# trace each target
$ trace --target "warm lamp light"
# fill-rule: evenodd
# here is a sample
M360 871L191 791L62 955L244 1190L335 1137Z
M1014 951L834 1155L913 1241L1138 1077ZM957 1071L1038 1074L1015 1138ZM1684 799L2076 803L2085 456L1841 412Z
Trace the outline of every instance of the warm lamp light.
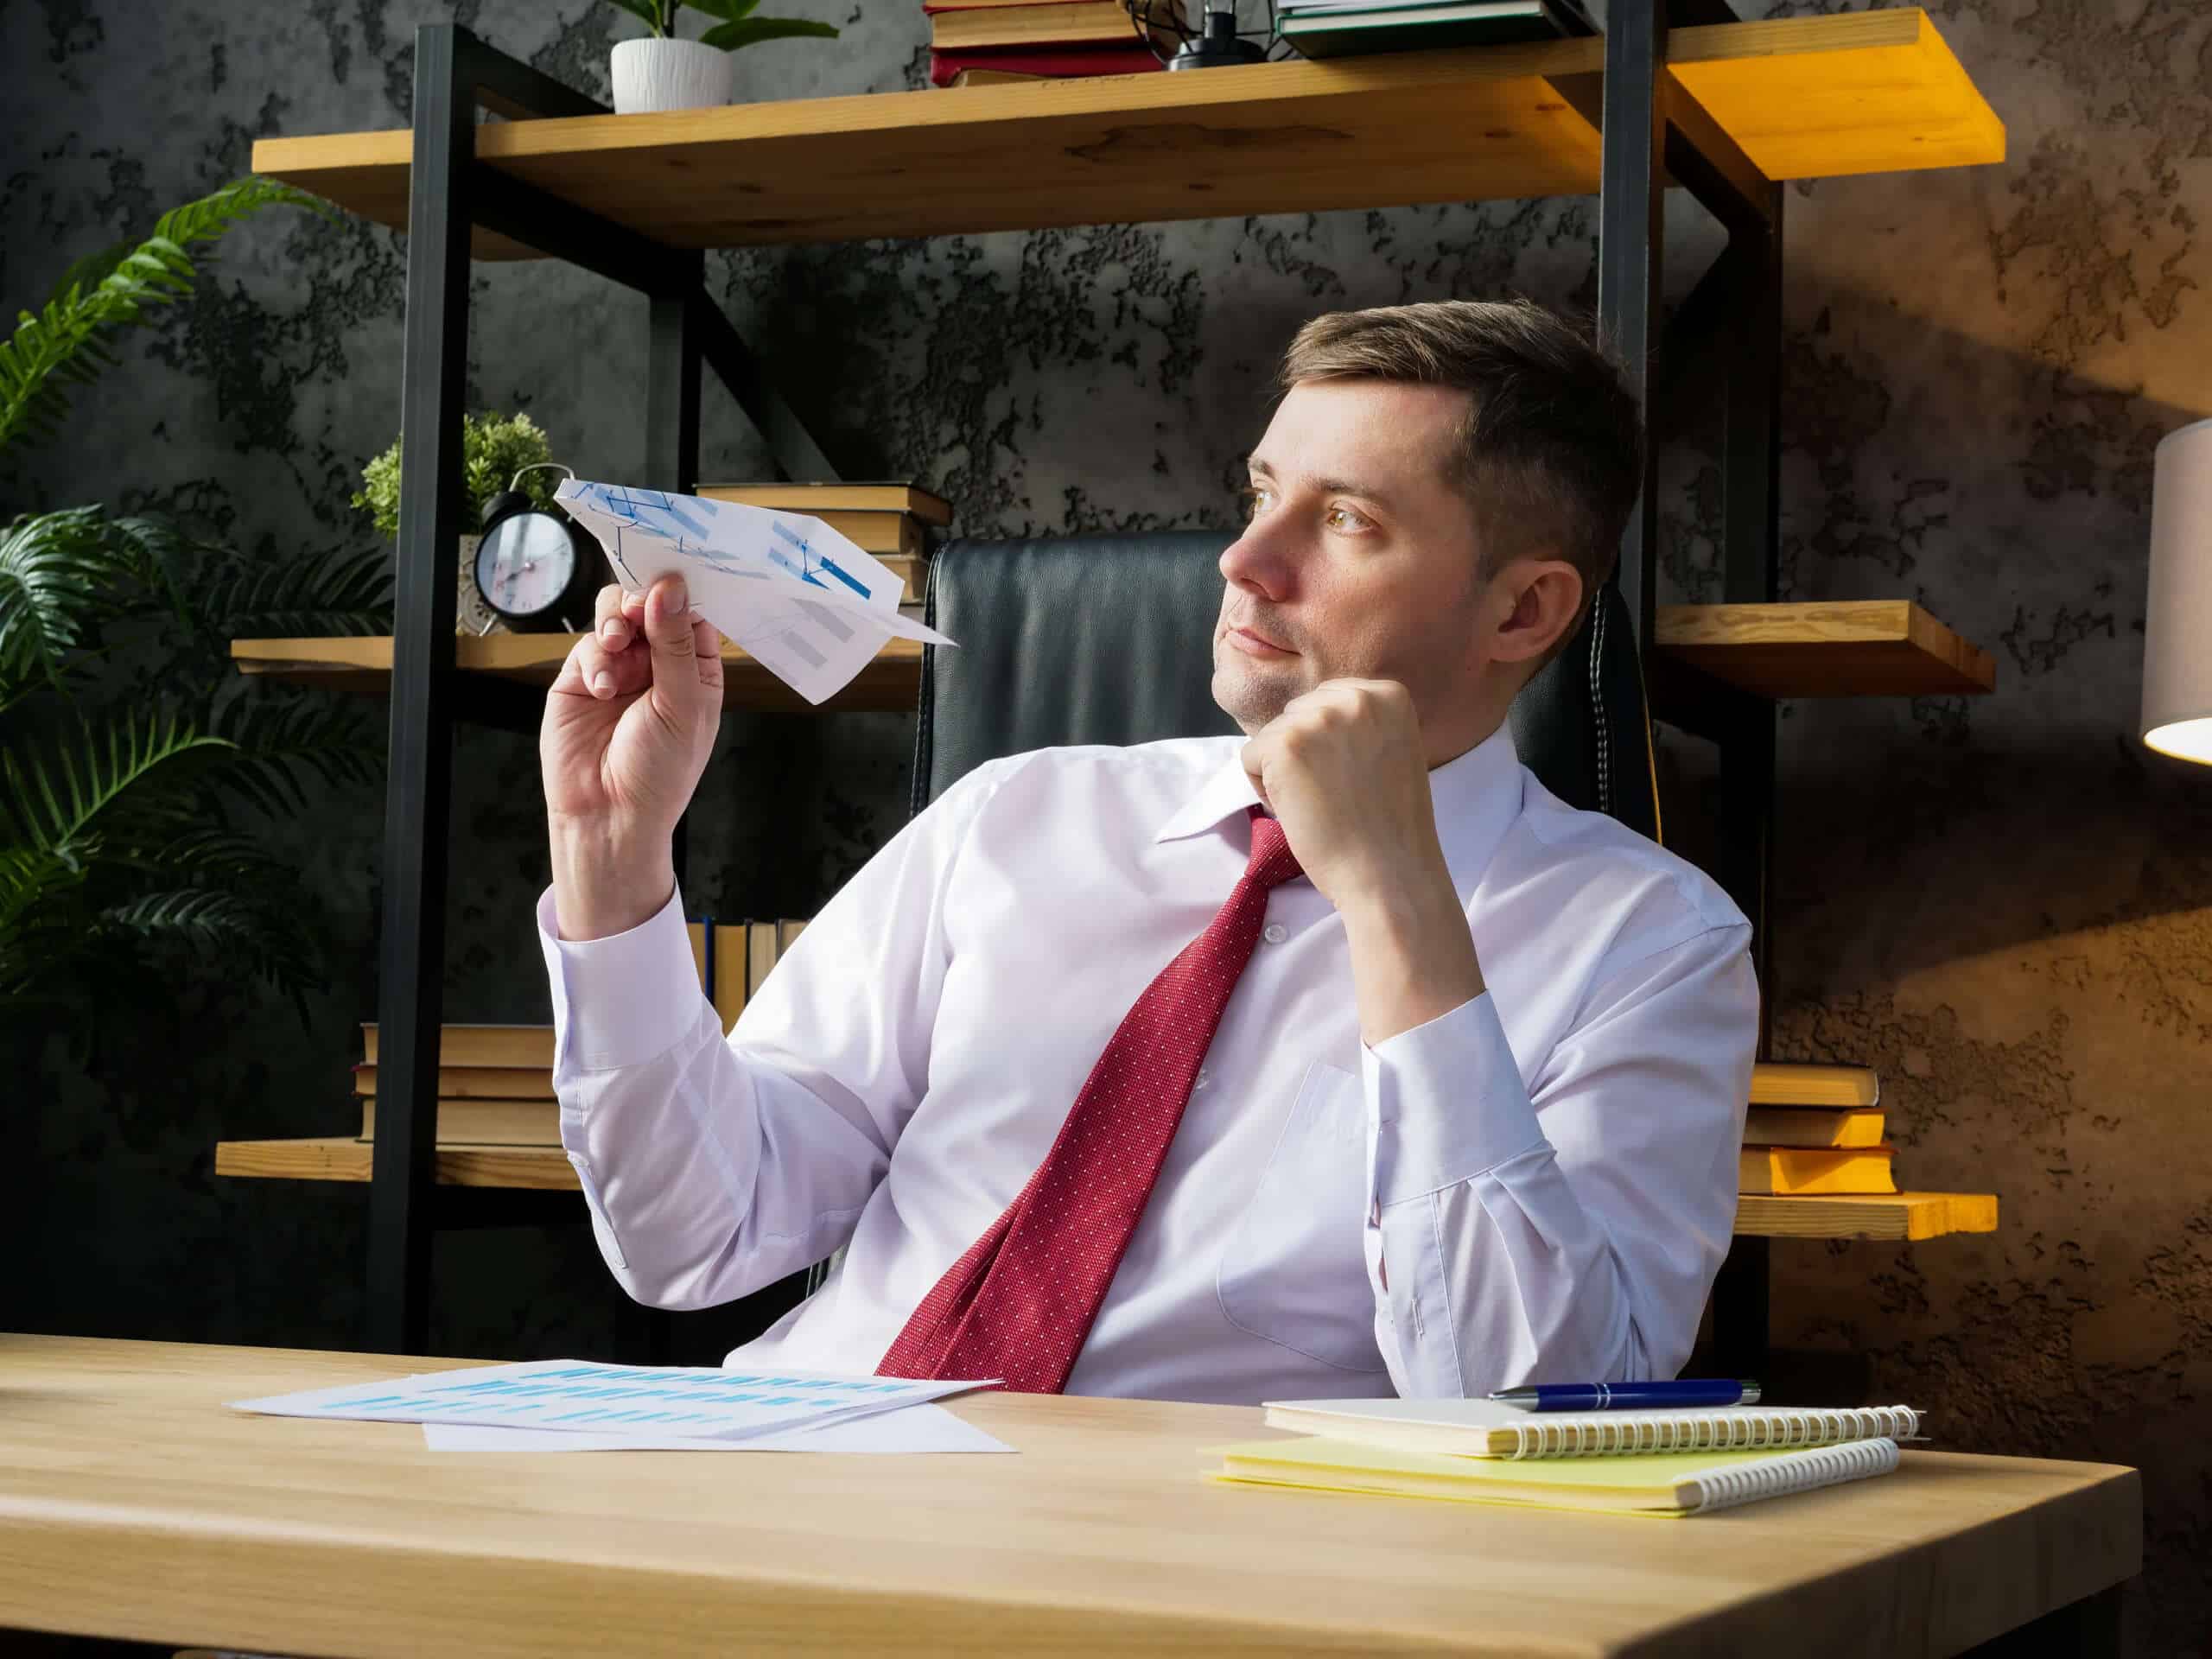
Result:
M2212 420L2201 420L2168 434L2156 447L2141 715L2141 741L2159 753L2212 765Z

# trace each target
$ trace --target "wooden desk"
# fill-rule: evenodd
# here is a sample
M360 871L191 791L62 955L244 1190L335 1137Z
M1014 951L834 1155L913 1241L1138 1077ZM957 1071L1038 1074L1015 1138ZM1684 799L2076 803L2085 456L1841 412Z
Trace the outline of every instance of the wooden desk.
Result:
M224 1400L402 1374L442 1363L332 1353L0 1337L0 1624L287 1654L473 1656L925 1649L1534 1655L1948 1654L2087 1599L2101 1616L2074 1623L2109 1643L2114 1586L2141 1567L2140 1482L2124 1467L1911 1452L1896 1476L1680 1522L1220 1486L1198 1480L1202 1448L1261 1434L1254 1409L1007 1395L974 1395L953 1408L1018 1447L1020 1455L897 1458L772 1453L430 1454L415 1426L258 1418L225 1410Z

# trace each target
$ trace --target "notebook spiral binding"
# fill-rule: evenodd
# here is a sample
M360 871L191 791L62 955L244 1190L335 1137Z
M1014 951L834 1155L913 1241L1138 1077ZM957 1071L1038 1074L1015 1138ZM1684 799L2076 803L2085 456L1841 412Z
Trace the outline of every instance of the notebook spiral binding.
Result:
M1901 1451L1894 1440L1879 1438L1796 1451L1770 1460L1702 1471L1685 1482L1700 1495L1697 1502L1686 1507L1686 1513L1701 1513L1813 1488L1884 1474L1897 1467Z
M1916 1437L1922 1414L1903 1405L1852 1408L1761 1408L1735 1415L1713 1414L1668 1417L1654 1413L1564 1416L1550 1421L1540 1414L1513 1427L1516 1448L1505 1455L1510 1459L1592 1456L1630 1453L1809 1446L1886 1437L1893 1440Z

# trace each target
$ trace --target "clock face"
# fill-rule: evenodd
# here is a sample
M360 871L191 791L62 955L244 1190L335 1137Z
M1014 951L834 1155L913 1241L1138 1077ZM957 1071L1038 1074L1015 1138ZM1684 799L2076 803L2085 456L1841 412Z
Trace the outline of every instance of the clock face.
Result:
M475 583L493 607L511 617L536 617L553 609L575 575L576 550L565 525L548 514L531 512L519 513L497 523L484 536L476 553Z

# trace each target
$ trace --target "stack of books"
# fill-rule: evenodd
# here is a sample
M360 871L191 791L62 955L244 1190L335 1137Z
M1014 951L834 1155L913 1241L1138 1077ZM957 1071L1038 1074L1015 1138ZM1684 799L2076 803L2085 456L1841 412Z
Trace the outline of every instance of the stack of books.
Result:
M806 514L817 518L899 575L906 584L901 604L919 605L925 592L930 532L950 525L953 509L946 499L912 480L867 483L740 483L699 486L696 493L702 498Z
M1215 1449L1203 1474L1217 1482L1665 1516L1683 1516L1889 1472L1898 1465L1900 1440L1918 1438L1922 1413L1904 1406L1821 1410L1747 1406L1680 1410L1535 1411L1489 1400L1365 1399L1270 1402L1266 1424L1304 1438L1243 1443Z
M1278 9L1279 35L1307 58L1321 59L1377 53L1512 43L1597 34L1596 28L1577 0L1283 0Z
M553 1147L560 1145L557 1103L553 1090L554 1033L551 1026L447 1024L441 1030L436 1141L442 1145ZM806 924L799 919L688 925L695 965L727 1032ZM361 1140L373 1141L378 1072L378 1025L368 1021L363 1025L365 1059L353 1068L354 1089L362 1108Z
M1878 1079L1872 1069L1857 1065L1760 1063L1754 1071L1739 1166L1739 1193L1766 1196L1824 1196L1887 1194L1897 1192L1893 1170L1894 1148L1885 1141Z
M931 29L931 81L934 86L967 86L1012 81L1066 79L1158 71L1163 66L1125 0L924 0Z

